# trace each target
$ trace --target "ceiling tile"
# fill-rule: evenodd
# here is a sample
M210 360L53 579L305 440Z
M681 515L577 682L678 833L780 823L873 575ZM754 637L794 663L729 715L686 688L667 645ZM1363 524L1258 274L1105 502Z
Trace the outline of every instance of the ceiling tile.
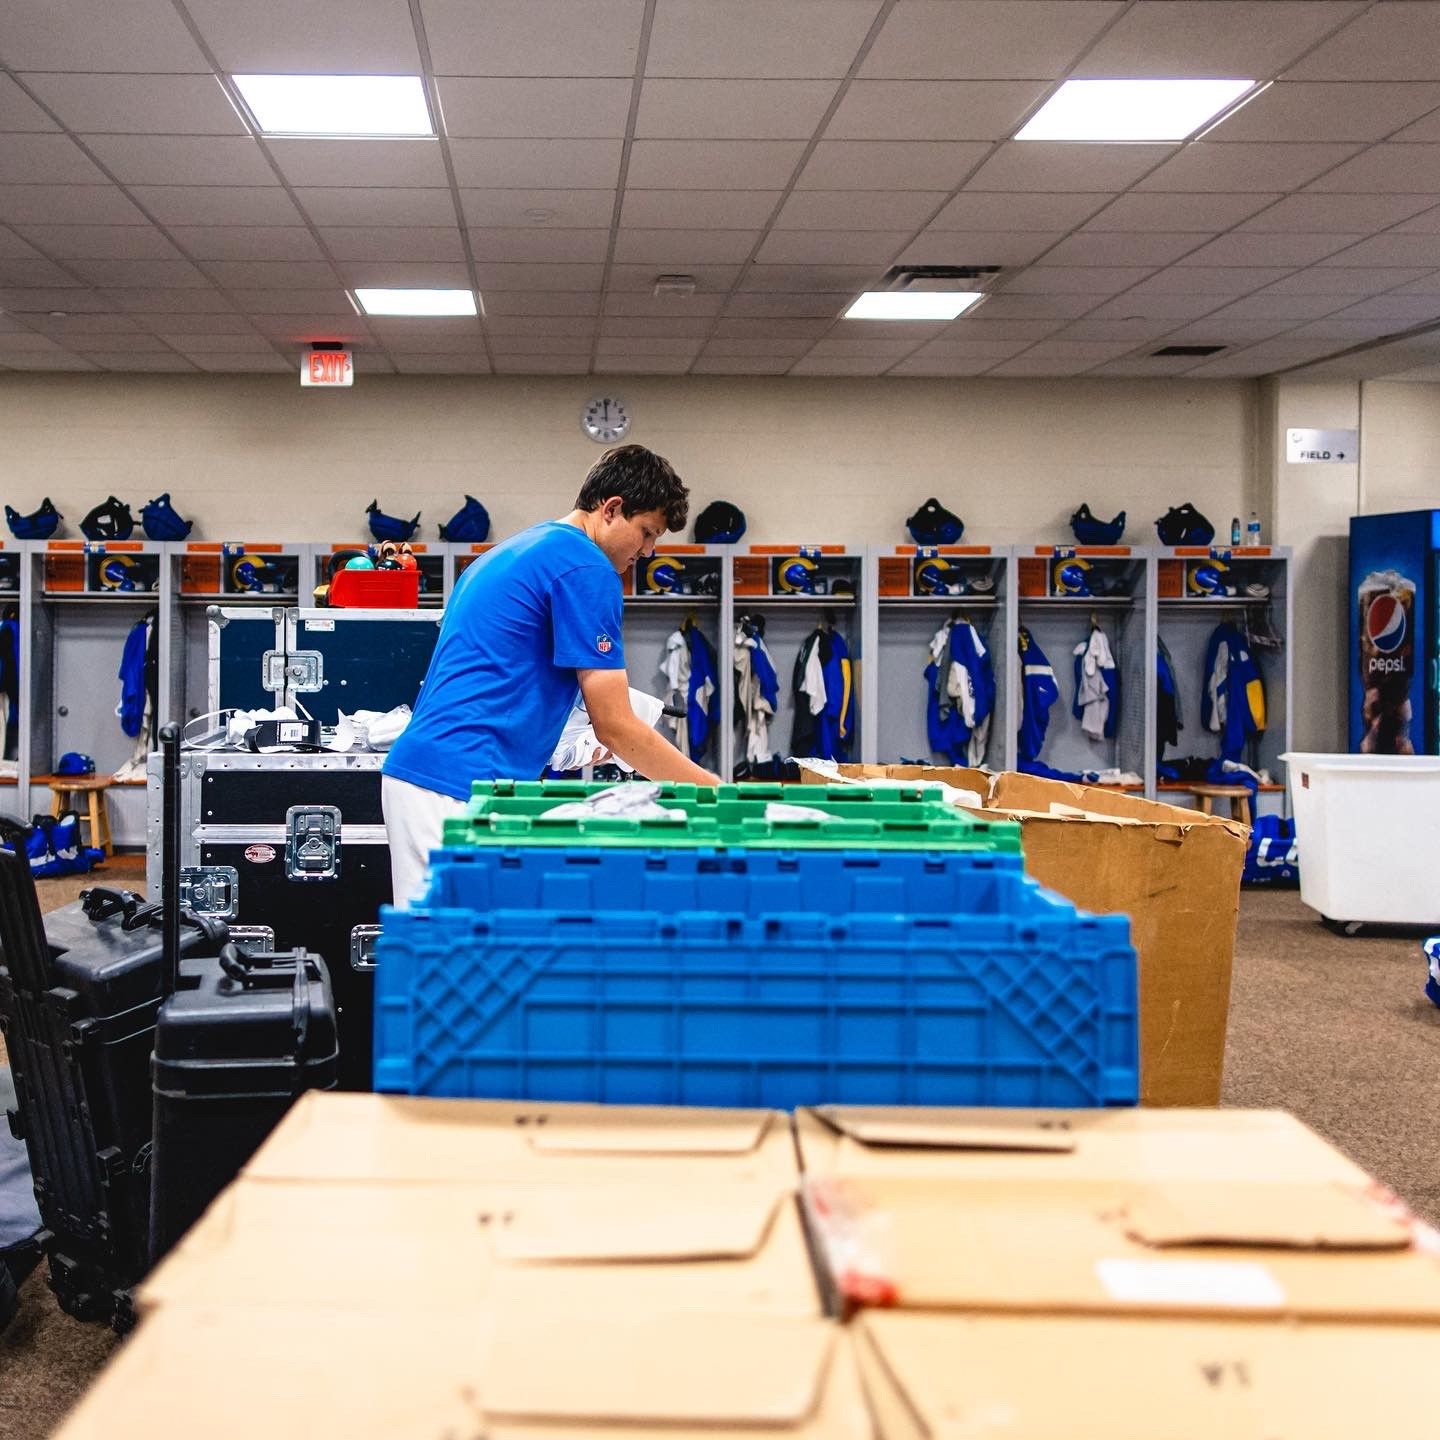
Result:
M211 353L189 352L187 358L203 371L215 373L294 373L294 367L290 361L273 353Z
M1440 295L1420 296L1379 295L1361 301L1336 312L1335 318L1348 320L1371 319L1393 322L1393 328L1403 328L1407 326L1421 324L1440 316Z
M21 233L38 248L56 260L87 259L180 259L179 253L159 230L147 225L28 225L21 227Z
M1315 181L1308 188L1315 192L1384 193L1406 194L1414 191L1418 178L1434 176L1440 168L1440 144L1408 144L1388 143L1375 146Z
M329 227L321 229L320 235L331 256L339 261L364 260L464 261L464 248L460 231L455 227L383 226Z
M446 132L450 137L511 138L624 138L633 83L624 79L447 78L437 81Z
M1141 190L1175 192L1247 192L1284 191L1296 189L1355 153L1356 146L1335 144L1279 144L1245 143L1227 144L1200 142L1188 146L1140 183Z
M1268 293L1300 295L1371 295L1420 278L1427 272L1422 268L1321 267L1313 266L1278 281L1268 289Z
M145 352L122 351L118 352L87 352L83 356L101 369L119 372L193 373L195 367L188 359L173 352Z
M602 329L602 333L596 344L597 359L603 362L611 358L625 358L638 355L655 356L682 356L693 358L699 351L701 342L698 337L646 337L608 338Z
M1402 295L1409 294L1440 294L1440 273L1433 273L1394 288L1393 293Z
M1327 314L1340 307L1344 299L1329 295L1293 295L1279 294L1272 291L1263 291L1239 299L1215 311L1207 320L1268 320L1298 322Z
M1078 294L1105 297L1136 285L1153 272L1147 267L1057 266L1040 266L1036 265L1009 279L1005 294Z
M1244 222L1239 228L1244 232L1367 234L1390 226L1429 207L1436 198L1432 195L1329 195L1316 193L1287 196Z
M0 228L0 256L7 258L43 258L35 246L28 243L12 230ZM114 227L118 229L129 229L133 227ZM58 255L54 258L65 258Z
M97 291L81 288L61 288L45 289L0 287L0 310L21 314L36 312L63 311L70 315L96 311L108 311L116 308L111 299Z
M859 264L887 267L909 239L911 232L790 230L771 232L765 239L756 255L757 262L764 264Z
M7 353L26 351L33 353L65 353L64 348L51 338L33 331L17 329L0 333L0 364L4 364L4 358ZM149 340L153 337L140 336L141 340Z
M1012 340L959 340L943 339L930 342L915 353L915 358L946 359L951 360L962 359L983 360L990 364L1008 358L1026 348L1033 342L1025 337Z
M622 144L620 140L595 139L563 140L469 139L449 142L458 185L477 188L584 188L613 190L618 180Z
M809 353L813 357L846 357L887 359L893 362L910 354L925 341L927 327L922 326L904 339L891 339L839 336L829 336L818 340Z
M1065 193L1035 194L981 192L967 189L953 199L930 223L931 229L982 230L1006 231L1032 229L1066 232L1095 212L1107 197L1094 193L1070 194Z
M273 139L266 142L288 183L298 186L382 187L391 185L403 187L443 187L448 183L439 144L435 139L288 139Z
M209 288L161 289L143 288L107 288L94 292L108 304L122 311L160 314L189 313L216 313L231 308L227 297L218 290Z
M114 74L28 74L24 81L72 132L99 134L247 135L247 129L214 75Z
M719 190L728 189L777 189L785 187L806 146L800 141L742 141L636 140L632 146L626 185L641 188Z
M1036 192L1053 191L1071 193L1088 191L1113 193L1132 184L1175 151L1172 145L1081 145L1031 141L1013 141L1002 145L968 182L972 190Z
M185 289L210 289L211 281L186 259L76 259L68 262L71 269L89 283L100 287L123 288L146 287Z
M463 263L385 261L349 261L338 264L342 281L349 287L444 288L473 289L468 267Z
M893 366L887 373L888 377L911 378L961 378L980 375L997 362L993 358L976 356L968 357L931 356L918 353Z
M84 281L75 277L73 264L63 269L50 260L42 258L2 258L0 262L0 286L48 287L82 285Z
M285 191L277 185L255 186L174 185L163 184L152 186L132 186L130 192L161 224L206 226L295 225L301 223L301 217Z
M594 368L594 374L637 375L680 375L688 372L692 359L687 356L659 356L649 355L626 358L619 356L598 356Z
M509 356L495 355L493 359L495 374L590 374L590 361L588 351L583 354L559 356Z
M651 79L644 81L634 133L639 138L691 139L809 139L814 133L837 89L834 81Z
M1062 238L1059 232L1010 233L995 231L967 232L930 229L921 233L911 244L894 257L897 264L993 265L1012 266L1030 264Z
M502 356L576 354L590 349L590 344L563 337L550 337L535 335L497 335L490 338L491 352L498 357Z
M598 313L600 301L597 284L596 292L504 291L484 294L484 308L487 319L492 316L536 316L593 317Z
M825 334L834 322L832 317L827 319L802 320L777 318L762 319L722 318L716 324L714 334L716 338L777 341L784 340L813 342Z
M609 275L609 286L612 291L618 290L653 293L653 287L659 268L655 263L616 263L611 264ZM710 294L727 293L735 283L742 267L737 264L700 264L687 266L685 273L696 281L697 291ZM690 302L682 299L669 303L683 305ZM751 266L747 274L753 274L756 267Z
M1213 192L1204 194L1152 194L1134 193L1120 196L1086 223L1084 229L1088 232L1218 231L1229 228L1279 198L1276 194L1231 194Z
M186 0L187 8L222 68L233 74L416 74L421 67L407 0L307 0L304 5L238 4L233 0Z
M339 284L332 266L324 259L313 261L284 261L230 260L205 262L205 271L218 284L226 288L257 289L318 289Z
M987 145L979 142L821 141L814 149L797 183L798 189L837 190L950 190L959 185L987 153Z
M172 333L169 337L169 343L177 350L187 355L193 352L238 354L247 352L274 356L271 340L252 331L248 333L232 333L222 330L191 333Z
M1235 266L1297 266L1310 264L1351 244L1354 237L1330 234L1272 234L1256 232L1237 232L1217 238L1184 258L1180 263L1186 265Z
M646 75L657 77L705 77L793 79L839 77L847 73L880 7L879 0L789 0L782 6L767 0L657 0L647 59Z
M1169 264L1209 240L1208 233L1169 233L1165 232L1107 233L1085 231L1062 239L1046 256L1047 263L1063 265L1132 265L1155 266Z
M642 291L612 291L605 296L603 313L608 316L712 317L720 313L725 303L725 295L720 293L698 293L685 297L662 295L658 296Z
M605 339L702 338L709 334L714 324L713 317L703 315L690 317L624 316L606 315L601 323L601 334Z
M1003 293L987 295L977 308L958 318L953 325L964 328L978 317L987 321L1045 320L1059 321L1084 314L1094 306L1094 297L1082 295L1032 295Z
M1085 318L1076 321L1057 332L1057 337L1074 341L1127 341L1136 345L1144 344L1170 332L1173 328L1173 322L1164 319L1148 318L1130 320Z
M607 256L610 231L601 229L510 228L470 229L469 236L473 255L477 261L515 261L603 263Z
M1251 141L1331 141L1376 142L1440 105L1440 84L1303 83L1280 81L1266 90L1217 127L1208 138L1218 142Z
M1366 266L1389 267L1418 266L1440 267L1440 235L1401 234L1393 232L1363 240L1342 251L1331 255L1323 264L1337 266Z
M1258 319L1222 318L1210 316L1198 320L1177 330L1170 330L1164 335L1165 344L1212 344L1219 343L1229 346L1253 344L1291 329L1295 322L1287 319Z
M1397 233L1430 234L1440 234L1440 207L1433 207L1420 212L1396 226ZM1383 197L1393 203L1400 200L1417 200L1422 197ZM1379 201L1381 197L1365 197ZM1427 201L1436 197L1424 197Z
M806 190L791 192L775 222L776 230L834 230L877 231L913 230L923 225L945 198L947 191L841 190Z
M245 317L235 313L205 314L206 313L149 316L139 317L147 330L154 334L172 341L195 335L241 337L256 334L255 329ZM230 348L228 338L226 344L212 347L218 349Z
M752 265L746 269L740 289L747 292L778 292L797 293L807 291L851 296L870 286L882 274L882 267L869 265Z
M85 135L83 140L120 182L128 186L205 185L221 180L224 185L264 187L279 184L255 139L235 137ZM308 141L294 143L323 144L328 142Z
M784 375L789 369L792 361L789 356L776 356L772 357L752 355L729 356L719 353L712 353L714 347L708 347L693 364L690 371L691 375L735 375L746 376L769 375Z
M481 356L406 354L395 356L395 368L400 374L447 375L492 374L490 363Z
M1227 77L1264 79L1286 66L1348 17L1364 7L1358 0L1339 3L1335 0L1139 0L1091 50L1075 71L1076 76L1110 78L1186 77Z
M999 140L1009 138L1050 87L1044 82L967 81L856 81L851 84L825 130L826 139L883 140Z
M497 290L523 290L590 291L600 289L605 267L600 264L549 264L494 262L478 262L475 267L478 285L484 294Z
M797 376L826 376L845 377L878 376L896 362L883 358L807 356L795 364L788 373Z
M696 263L718 264L739 263L748 259L759 238L759 231L733 230L628 229L618 233L614 257L616 261L624 263L648 263L684 271Z
M986 302L985 310L964 316L945 329L942 337L949 340L966 340L983 341L1023 339L1032 340L1043 338L1064 327L1064 321L1060 319L985 319L990 303ZM1094 297L1087 297L1092 304Z
M1143 294L1133 290L1097 306L1089 313L1093 319L1125 319L1168 318L1177 323L1207 314L1222 303L1221 297L1203 295Z
M251 321L255 330L273 339L287 343L304 344L317 339L343 340L357 344L373 343L373 335L365 321L355 315L347 304L344 314L331 314L302 311L254 314Z
M20 87L9 75L0 75L0 133L29 132L55 132L60 128ZM0 34L0 44L3 44L3 34Z
M858 73L864 79L1046 79L1059 77L1124 5L1106 0L907 0L893 10Z
M49 352L16 352L4 356L0 366L8 370L45 371L93 371L99 368L80 356L65 352L57 354Z
M460 193L467 223L477 228L530 227L542 224L550 228L604 228L610 226L615 200L615 189L573 189L547 190L498 188L494 189L463 189Z
M305 212L317 226L453 226L455 222L454 202L449 189L400 187L371 188L304 187L296 189L296 195Z
M1183 374L1196 367L1201 362L1192 356L1180 356L1158 357L1150 355L1139 355L1108 362L1094 367L1086 373L1088 377L1129 378L1154 378Z
M421 0L421 8L436 75L571 77L631 76L635 71L645 0L586 0L581 24L573 0L488 0L481 6L473 0Z
M1395 3L1391 1L1368 10L1294 67L1286 78L1301 80L1440 80L1440 11L1431 3Z
M985 373L999 377L1022 378L1060 377L1080 374L1099 363L1098 359L1069 352L1053 353L1033 348L1023 354L993 367Z
M1440 142L1440 110L1436 110L1390 137L1399 142Z
M1137 286L1137 293L1143 295L1238 296L1260 288L1286 275L1286 267L1213 267L1176 265L1163 270Z
M526 334L556 337L569 337L586 344L593 338L598 325L596 317L587 314L578 316L508 315L486 315L485 331L493 336ZM703 317L692 321L673 323L709 324Z
M169 73L207 73L211 68L169 0L125 0L124 5L105 0L6 0L0 34L0 52L7 66L16 71L79 71Z
M425 354L467 356L483 358L489 353L481 331L477 327L464 334L437 333L428 335L379 336L381 342L393 356L421 353Z
M783 340L714 338L706 345L703 354L710 358L769 357L793 360L798 359L811 345L810 339Z
M6 135L0 145L0 184L104 184L106 177L69 136L61 134L29 134Z
M1343 345L1361 344L1393 333L1398 329L1406 328L1404 324L1389 316L1366 319L1342 318L1349 312L1340 312L1336 315L1315 321L1286 332L1286 338L1299 341L1318 340L1336 342ZM1440 313L1440 301L1431 307L1430 317Z
M337 284L330 288L309 290L273 289L236 289L229 293L239 310L248 315L334 316L338 319L354 319L354 311L343 290Z
M111 312L92 309L57 316L42 312L26 314L26 325L67 344L71 335L130 334L141 332L142 326L134 317Z
M776 190L741 191L639 190L627 186L620 222L622 227L691 229L701 226L710 228L755 230L761 228L768 220L783 192Z
M309 260L321 258L321 252L311 232L302 226L274 226L255 225L234 227L214 226L171 226L170 233L192 258L199 260Z

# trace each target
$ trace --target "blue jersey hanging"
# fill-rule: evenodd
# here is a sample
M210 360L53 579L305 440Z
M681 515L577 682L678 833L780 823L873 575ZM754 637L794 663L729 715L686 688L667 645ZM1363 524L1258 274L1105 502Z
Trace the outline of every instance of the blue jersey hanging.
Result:
M852 675L847 646L842 636L829 627L819 627L806 638L797 654L793 675L794 699L796 710L792 741L792 754L799 756L836 760L848 759Z
M1019 630L1018 643L1022 674L1022 711L1018 739L1018 757L1021 762L1037 760L1044 744L1051 708L1060 695L1053 667L1026 627Z
M703 754L708 746L718 707L718 677L716 672L714 652L708 640L698 626L691 624L686 627L690 665L686 697L690 750L692 758Z
M1266 707L1263 680L1243 632L1227 621L1216 627L1207 645L1201 704L1201 722L1205 729L1220 736L1220 758L1238 762L1247 739L1264 731L1266 727Z
M927 684L927 730L931 750L960 765L980 765L983 761L997 695L992 660L977 630L970 623L956 620L941 627L930 642L930 662L924 671Z

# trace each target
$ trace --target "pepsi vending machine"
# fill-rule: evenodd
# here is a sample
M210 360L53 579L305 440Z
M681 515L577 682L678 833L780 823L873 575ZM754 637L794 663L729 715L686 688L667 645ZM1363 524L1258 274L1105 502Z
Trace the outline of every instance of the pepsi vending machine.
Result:
M1349 583L1351 653L1349 724L1350 750L1363 754L1440 754L1440 708L1437 704L1437 641L1440 637L1440 509L1358 517L1350 520Z

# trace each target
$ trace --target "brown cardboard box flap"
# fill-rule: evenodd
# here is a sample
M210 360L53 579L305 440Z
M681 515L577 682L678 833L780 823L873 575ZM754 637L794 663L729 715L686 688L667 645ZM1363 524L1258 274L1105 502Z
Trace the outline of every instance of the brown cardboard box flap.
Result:
M713 1112L641 1110L610 1117L571 1117L564 1114L550 1115L541 1110L530 1120L528 1143L539 1154L742 1155L757 1151L773 1124L784 1123L780 1113L762 1110L718 1110Z
M993 1436L1013 1440L1214 1440L1353 1440L1356 1435L1384 1435L1389 1440L1426 1440L1434 1434L1433 1357L1440 1349L1440 1330L1433 1327L1158 1319L867 1312L851 1330L878 1440L963 1440Z
M1340 1185L1255 1185L1237 1186L1197 1185L1149 1189L1125 1205L1117 1220L1128 1236L1155 1247L1222 1245L1321 1250L1337 1249L1366 1250L1407 1248L1413 1239L1410 1223L1393 1205L1380 1203L1370 1194Z
M491 1226L496 1257L510 1263L593 1263L636 1261L734 1260L754 1256L765 1243L780 1205L793 1203L790 1197L753 1188L734 1192L708 1190L687 1195L668 1194L662 1197L628 1189L587 1192L571 1188L544 1191L521 1200L511 1212L482 1215L481 1222Z
M1067 1119L1055 1112L1004 1109L984 1110L915 1107L904 1109L823 1106L815 1112L844 1136L868 1146L951 1150L1073 1152L1076 1142Z

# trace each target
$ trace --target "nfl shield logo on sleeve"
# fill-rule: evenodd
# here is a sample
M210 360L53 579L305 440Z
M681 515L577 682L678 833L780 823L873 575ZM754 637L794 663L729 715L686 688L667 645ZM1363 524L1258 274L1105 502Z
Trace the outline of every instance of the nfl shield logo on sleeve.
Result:
M613 643L611 639L607 635L601 634L596 637L596 648L601 655L607 654L611 651Z

